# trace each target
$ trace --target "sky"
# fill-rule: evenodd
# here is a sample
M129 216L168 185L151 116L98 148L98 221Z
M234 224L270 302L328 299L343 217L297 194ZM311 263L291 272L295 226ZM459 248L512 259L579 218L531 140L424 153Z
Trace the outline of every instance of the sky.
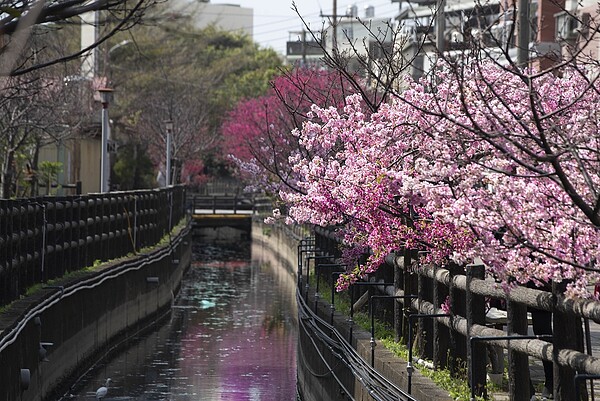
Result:
M265 47L271 47L284 54L287 40L294 41L299 39L299 34L289 34L290 31L299 31L303 29L302 21L292 9L292 0L210 0L214 4L237 4L254 10L254 41ZM295 0L298 10L307 22L316 30L320 29L325 18L321 18L319 14L329 15L333 14L333 0ZM399 9L399 3L393 3L389 0L337 0L337 15L344 15L348 6L357 4L359 17L364 17L364 7L370 5L375 8L375 17L393 17Z

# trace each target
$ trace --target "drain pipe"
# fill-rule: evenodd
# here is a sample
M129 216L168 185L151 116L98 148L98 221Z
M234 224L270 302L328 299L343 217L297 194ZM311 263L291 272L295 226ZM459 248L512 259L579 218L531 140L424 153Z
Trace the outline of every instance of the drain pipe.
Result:
M473 369L473 362L475 358L475 352L474 343L479 342L509 340L526 340L530 339L551 340L553 335L509 335L507 336L474 336L470 337L471 357L469 364L469 384L471 392L470 401L475 401L475 387L472 379Z
M371 316L371 337L370 341L371 351L371 367L374 367L375 351L376 344L375 340L374 317L374 304L376 299L416 299L418 295L404 295L400 296L382 295L374 295L370 297L370 308L369 312Z
M408 350L407 373L407 390L408 394L411 394L412 384L412 377L414 370L414 368L412 364L413 354L412 350L413 346L413 331L412 327L413 323L413 320L425 318L451 317L451 314L420 314L408 314L408 324L409 328L408 339Z

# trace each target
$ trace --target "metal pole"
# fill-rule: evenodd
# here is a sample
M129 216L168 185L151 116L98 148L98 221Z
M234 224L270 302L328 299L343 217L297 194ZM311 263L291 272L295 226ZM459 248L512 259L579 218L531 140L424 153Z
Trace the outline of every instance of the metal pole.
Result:
M330 323L332 326L334 322L335 304L335 285L334 281L336 274L339 278L339 275L345 273L345 271L337 271L331 273L332 286L331 287L331 294L330 315Z
M167 128L166 137L166 178L165 182L167 187L171 185L172 185L171 168L171 151L172 133L170 128Z
M552 335L509 335L507 336L476 336L470 337L470 345L472 350L474 350L473 346L475 342L482 341L518 340L535 339L542 339L540 340L552 339ZM469 365L469 384L471 392L470 401L476 401L475 396L475 387L473 384L472 376L473 368L473 363L475 356L472 351L470 360Z
M378 282L355 282L349 288L351 296L350 311L350 316L348 320L349 326L349 338L348 342L352 344L353 328L354 320L353 322L354 312L355 286L359 285L372 286L381 286L394 285L394 283Z
M107 101L102 103L102 123L101 130L102 128L101 139L101 149L100 190L101 193L109 192L109 171L108 146L109 132L108 105Z
M412 375L414 371L414 368L412 364L412 344L413 338L412 322L414 319L425 318L450 317L450 314L410 314L408 317L408 324L409 328L408 339L408 350L407 373L407 390L408 394L411 394L412 380Z
M306 260L307 266L306 273L305 294L305 299L308 300L308 293L310 286L310 261L311 259L315 259L315 276L316 274L317 267L316 260L328 259L332 259L335 257L333 256L320 256L314 255L312 256L307 256L305 260Z
M581 380L587 380L600 379L600 375L584 374L576 374L574 378L575 392L575 396L574 401L579 401L580 399L580 394L578 382ZM593 384L592 387L592 395L593 393Z
M346 267L346 265L332 263L334 264L327 264L319 263L315 265L316 287L315 292L314 299L315 297L315 302L314 306L315 314L319 314L317 309L320 296L319 289L320 285L319 281L321 276L321 268L330 267L334 267L338 268L342 267Z
M370 342L371 348L371 366L374 367L375 351L376 342L375 341L374 316L374 301L377 299L413 299L417 298L417 295L405 295L401 296L381 295L375 295L370 297L369 310L370 315L371 313L371 338ZM377 284L381 285L384 283L379 283Z
M445 49L445 26L446 28L445 19L445 13L444 9L445 9L446 0L438 0L438 7L436 17L436 45L438 53L441 57Z
M587 354L591 356L592 354L592 350L591 337L589 320L588 318L584 318L584 324L585 338L586 344ZM595 401L595 394L593 382L592 380L591 385L591 390L590 394L591 398L591 401ZM576 392L577 390L577 384L576 386Z
M332 16L333 22L333 30L332 45L333 55L337 54L337 0L333 0L333 18Z

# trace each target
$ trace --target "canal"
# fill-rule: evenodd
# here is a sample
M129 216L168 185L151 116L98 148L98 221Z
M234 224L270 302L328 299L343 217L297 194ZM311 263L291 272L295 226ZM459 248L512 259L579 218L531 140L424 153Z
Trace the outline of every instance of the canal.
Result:
M168 316L150 331L130 339L116 351L101 359L87 372L83 372L62 399L95 399L95 390L104 385L107 378L112 379L105 400L201 400L205 401L230 400L277 401L296 400L296 371L297 313L295 303L295 279L287 272L275 265L266 250L233 232L216 231L194 239L194 260L182 283L181 289Z

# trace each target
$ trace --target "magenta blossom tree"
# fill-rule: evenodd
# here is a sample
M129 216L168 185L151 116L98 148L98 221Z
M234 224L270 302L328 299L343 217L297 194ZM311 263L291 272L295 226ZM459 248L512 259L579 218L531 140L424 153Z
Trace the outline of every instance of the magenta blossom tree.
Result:
M299 190L295 182L296 177L291 171L289 161L290 156L299 155L310 158L313 152L299 144L297 138L291 134L293 130L300 128L307 117L313 104L319 104L324 106L343 107L346 98L351 92L351 84L343 74L316 68L298 68L284 73L272 80L271 89L265 96L240 102L236 108L229 113L222 129L224 148L238 167L241 174L247 181L275 193L281 185L295 191Z

